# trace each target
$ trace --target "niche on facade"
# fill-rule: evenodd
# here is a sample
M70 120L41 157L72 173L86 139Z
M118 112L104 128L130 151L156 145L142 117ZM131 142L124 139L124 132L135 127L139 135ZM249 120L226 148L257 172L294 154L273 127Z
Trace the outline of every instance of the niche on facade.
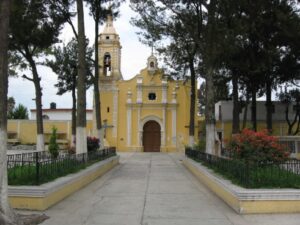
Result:
M148 99L152 101L156 100L156 93L151 92L151 93L148 94Z
M105 53L104 57L103 61L104 59L103 66L104 64L103 69L104 71L103 72L104 76L111 76L111 57L109 53Z

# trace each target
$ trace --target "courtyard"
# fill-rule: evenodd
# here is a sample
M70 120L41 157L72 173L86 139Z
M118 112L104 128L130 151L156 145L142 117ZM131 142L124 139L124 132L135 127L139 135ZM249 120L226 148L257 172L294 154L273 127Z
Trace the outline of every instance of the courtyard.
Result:
M250 224L263 225L294 225L299 224L300 218L300 214L279 214L249 215L239 215L211 192L190 173L189 173L181 163L184 156L180 154L152 153L121 153L121 158L120 165L86 187L44 212L50 218L43 223L45 225L56 225L60 224L71 225L167 225L246 225ZM19 211L22 213L32 213L32 211L28 212Z

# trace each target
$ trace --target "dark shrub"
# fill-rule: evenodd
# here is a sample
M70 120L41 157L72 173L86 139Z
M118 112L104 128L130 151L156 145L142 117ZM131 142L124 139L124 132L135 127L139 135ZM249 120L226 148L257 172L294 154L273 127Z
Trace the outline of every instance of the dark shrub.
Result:
M100 142L98 138L94 137L89 137L88 135L87 140L87 148L88 152L93 151L94 151L98 150L100 146Z

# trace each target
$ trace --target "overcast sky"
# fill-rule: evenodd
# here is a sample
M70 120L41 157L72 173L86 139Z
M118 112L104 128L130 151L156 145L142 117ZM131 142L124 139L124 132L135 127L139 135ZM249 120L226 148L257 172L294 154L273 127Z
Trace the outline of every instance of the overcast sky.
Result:
M150 48L140 43L136 34L138 30L130 24L130 18L135 16L135 13L130 9L128 1L127 3L121 6L120 11L121 15L114 23L115 28L120 37L122 48L122 53L121 70L124 79L130 79L140 72L140 70L146 67L146 61L151 52ZM42 78L41 83L43 90L43 95L42 99L43 103L43 108L48 108L51 102L57 102L57 108L71 108L72 102L70 93L60 96L56 96L57 89L53 86L56 83L57 77L49 68L39 68L39 73ZM35 96L34 86L33 83L20 77L18 78L9 78L9 85L8 96L11 96L15 98L17 104L21 103L29 109L35 109L35 104L34 100ZM94 39L94 23L92 18L88 14L88 9L85 7L85 28L86 36L90 39L90 43L92 43ZM66 24L59 38L64 42L67 42L71 39L73 34L71 28ZM92 108L93 95L92 94L92 87L87 92L87 108ZM101 25L100 32L104 29ZM77 21L75 23L77 26Z

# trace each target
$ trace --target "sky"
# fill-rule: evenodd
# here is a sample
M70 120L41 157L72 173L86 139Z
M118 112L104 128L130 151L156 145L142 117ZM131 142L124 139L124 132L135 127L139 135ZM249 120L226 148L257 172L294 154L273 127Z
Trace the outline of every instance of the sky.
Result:
M117 32L120 36L120 40L122 47L121 69L124 80L130 79L139 73L141 69L145 68L147 60L151 53L151 48L142 44L138 39L137 33L138 29L130 24L130 19L136 16L135 12L132 11L129 6L129 2L128 1L120 6L120 16L114 22L114 26ZM49 108L51 102L55 102L57 104L57 108L71 108L72 104L71 94L67 93L62 96L56 95L57 90L54 86L57 80L57 76L53 73L51 69L43 67L39 67L38 69L40 77L42 77L41 82L43 97L42 95L43 108ZM8 97L15 97L16 104L23 104L29 109L35 109L35 103L33 99L35 98L35 92L33 83L21 77L22 73L18 78L10 78L9 81ZM92 43L94 39L94 20L89 16L87 7L85 7L85 34L90 39L90 43ZM73 36L72 30L68 24L66 24L59 38L64 42L67 42L71 40ZM91 87L87 92L87 108L92 109L93 94L93 90ZM102 32L104 25L100 27L100 32ZM73 22L77 25L77 19Z

